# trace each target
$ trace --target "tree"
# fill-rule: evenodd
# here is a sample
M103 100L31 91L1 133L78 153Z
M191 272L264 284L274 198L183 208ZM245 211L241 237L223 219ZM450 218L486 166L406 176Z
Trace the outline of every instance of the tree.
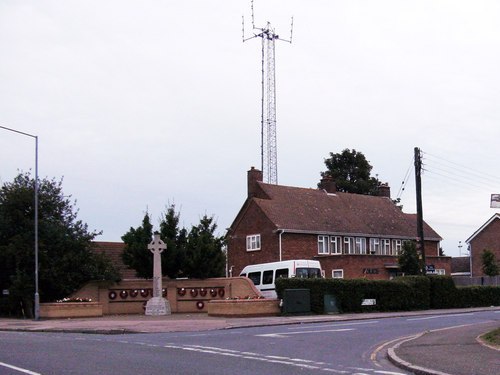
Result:
M415 241L405 241L402 246L401 252L398 257L398 263L401 271L406 275L420 275L423 267L423 263L419 256L417 251Z
M66 297L78 289L86 282L93 279L101 279L120 280L120 275L109 259L92 252L92 241L99 232L89 232L87 224L77 219L77 212L68 197L63 194L62 181L44 179L39 181L38 206L38 244L39 266L39 292L41 301L52 301ZM2 311L17 314L22 308L27 315L32 316L32 307L35 289L34 234L34 181L29 173L21 173L11 182L5 183L0 190L0 289L9 291L9 301Z
M377 195L379 184L378 179L370 176L372 168L363 153L354 150L345 149L339 154L330 153L330 158L324 160L328 171L321 172L321 176L325 177L329 176L335 180L337 190L343 192L370 195Z
M197 226L193 226L188 236L186 250L186 274L193 278L202 278L219 277L224 275L225 261L225 256L223 250L224 241L222 237L218 237L214 235L217 226L214 221L213 217L209 217L204 215Z
M481 255L482 265L482 269L485 275L490 276L495 276L499 275L500 271L500 269L496 260L495 255L491 250L485 249Z
M121 238L125 244L124 251L122 255L123 262L128 266L136 271L136 276L142 278L151 278L153 275L153 257L147 246L152 241L153 231L153 227L151 223L149 214L146 212L142 221L142 225L136 228L131 227L127 233ZM162 256L162 267L163 265L163 259L166 256Z
M171 278L184 277L185 250L187 239L187 230L184 228L180 229L179 226L180 214L175 209L175 204L173 204L168 207L160 224L160 234L167 246L167 252L166 256L162 257L162 271Z
M179 221L180 215L175 209L175 205L170 205L160 220L160 238L166 243L167 247L161 258L163 275L172 278L180 277L203 278L224 276L225 256L222 250L224 243L223 237L218 237L214 234L217 227L212 217L203 216L198 225L192 227L188 234L186 228L179 228ZM135 270L138 277L151 278L153 270L153 257L146 247L152 241L153 228L147 213L143 220L143 225L135 229L131 228L122 238L125 243L125 249L123 255L124 263Z

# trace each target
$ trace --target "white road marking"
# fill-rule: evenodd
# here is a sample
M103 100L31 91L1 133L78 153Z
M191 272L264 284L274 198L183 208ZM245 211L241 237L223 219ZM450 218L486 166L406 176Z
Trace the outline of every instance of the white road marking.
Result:
M240 352L235 350L213 347L212 346L208 347L197 345L187 345L167 344L162 347L173 349L183 350L195 352L225 356L235 357L269 363L277 363L311 370L318 370L342 374L351 374L351 372L343 370L339 370L327 367L329 364L322 362L316 362L311 360L279 356L263 355L258 353L248 352Z
M32 371L22 368L15 366L2 362L0 362L0 366L6 367L14 370L20 372L31 375L40 375L42 374Z
M353 328L345 328L341 329L319 330L302 331L292 332L275 333L265 334L259 334L254 336L262 337L283 338L284 338L289 335L305 334L314 333L336 332L352 331L356 329Z
M432 319L445 318L457 316L465 316L474 315L474 313L465 313L461 314L456 314L440 315L427 317L415 318L411 318L405 319L408 321L412 321L427 320Z
M375 324L380 322L375 320L375 321L352 322L340 323L325 324L317 325L316 324L312 327L317 328L327 328L344 326L359 325ZM297 326L287 328L290 330L297 330Z

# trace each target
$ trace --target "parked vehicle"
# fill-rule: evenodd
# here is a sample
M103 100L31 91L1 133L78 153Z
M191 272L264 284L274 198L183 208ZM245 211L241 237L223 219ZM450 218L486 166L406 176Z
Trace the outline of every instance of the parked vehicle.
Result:
M313 260L289 260L287 261L265 263L246 266L240 274L240 276L247 277L252 280L257 289L261 292L264 297L269 298L277 298L275 287L275 280L282 277L317 278L323 277L320 262Z

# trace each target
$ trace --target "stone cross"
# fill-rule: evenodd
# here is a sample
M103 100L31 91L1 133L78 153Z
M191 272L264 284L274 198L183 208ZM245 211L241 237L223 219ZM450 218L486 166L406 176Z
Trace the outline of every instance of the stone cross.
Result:
M160 234L154 234L154 238L152 242L148 245L148 249L153 253L153 297L162 297L162 273L161 258L161 254L167 247L165 243L160 239Z
M161 259L161 254L167 247L165 243L160 239L160 235L155 233L153 241L148 245L148 249L153 253L153 297L147 302L145 314L148 315L169 315L171 312L169 301L163 298Z

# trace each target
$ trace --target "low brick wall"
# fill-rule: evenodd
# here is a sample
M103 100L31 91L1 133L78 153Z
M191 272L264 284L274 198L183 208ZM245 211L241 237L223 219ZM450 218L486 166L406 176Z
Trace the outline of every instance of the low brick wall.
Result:
M172 313L207 313L209 301L248 297L260 297L260 293L248 278L235 277L233 278L216 278L200 280L195 279L175 280L164 279L162 283L163 287L163 297L169 301ZM102 311L103 315L120 314L144 314L144 309L147 302L152 296L152 280L138 279L130 279L115 283L93 281L87 284L78 291L71 297L89 298L102 304Z
M279 299L250 299L248 300L240 299L238 300L213 300L208 303L208 315L211 316L237 317L262 316L275 316L280 315Z
M64 302L60 303L40 303L40 318L71 318L94 317L98 317L103 316L103 308L101 304L96 302Z

